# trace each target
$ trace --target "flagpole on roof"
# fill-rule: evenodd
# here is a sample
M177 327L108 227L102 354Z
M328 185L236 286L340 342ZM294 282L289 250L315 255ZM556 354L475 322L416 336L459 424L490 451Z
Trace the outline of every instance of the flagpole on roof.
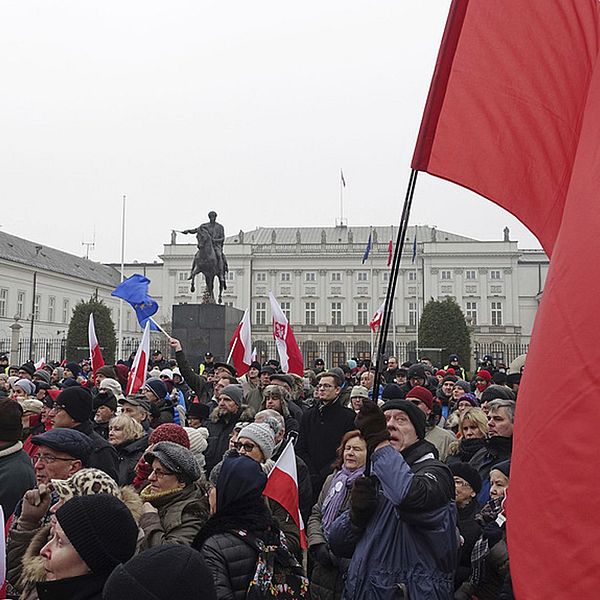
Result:
M340 189L340 220L339 225L342 226L346 223L344 221L343 198L343 191L346 185L346 184L342 168L340 170L340 181L339 185Z
M124 277L125 234L126 199L126 196L124 193L122 199L122 209L121 232L121 258L120 279L122 284ZM118 339L118 353L117 360L124 358L122 354L123 324L123 299L119 299L119 316Z

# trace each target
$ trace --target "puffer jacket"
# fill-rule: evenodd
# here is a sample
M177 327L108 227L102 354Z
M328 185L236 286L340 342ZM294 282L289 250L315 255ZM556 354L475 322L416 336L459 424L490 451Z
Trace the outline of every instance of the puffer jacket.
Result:
M453 577L456 566L459 542L453 477L449 468L434 458L436 449L423 439L399 453L390 444L373 452L371 473L379 480L378 505L365 529L361 532L350 522L349 510L335 520L330 531L330 547L337 556L351 558L344 594L345 600L391 600L404 597L413 600L450 600L453 595Z
M206 483L201 483L188 485L178 492L150 502L158 509L158 513L143 513L140 519L140 526L144 533L144 539L142 543L142 550L166 544L174 544L191 545L197 534L209 518L209 508Z
M325 566L315 561L311 576L310 587L311 600L338 600L342 595L345 581L344 577L349 565L349 560L344 558L338 559L334 557L335 564L331 566ZM322 509L323 503L331 488L332 481L337 471L327 477L317 501L307 522L307 535L309 548L327 542L322 527ZM340 515L349 508L351 494L347 493L339 512Z
M247 589L256 569L257 555L252 548L233 533L222 532L214 534L206 540L202 546L201 551L207 566L213 574L217 599L222 600L245 600Z
M114 446L118 456L118 480L119 485L131 485L136 475L135 468L138 461L145 451L148 445L148 435L144 435L142 438L128 441L118 446Z

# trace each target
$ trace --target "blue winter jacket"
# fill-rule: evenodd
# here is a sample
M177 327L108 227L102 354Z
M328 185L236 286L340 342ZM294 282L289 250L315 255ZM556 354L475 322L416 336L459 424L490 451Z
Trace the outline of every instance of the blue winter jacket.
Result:
M436 459L437 454L430 442L420 441L399 454L391 445L373 452L371 473L379 479L379 501L377 509L364 531L358 530L350 521L350 511L345 512L333 523L330 534L330 547L340 557L352 558L348 572L344 596L344 600L387 600L403 598L413 600L448 600L453 598L453 576L456 566L459 542L453 477L448 467Z

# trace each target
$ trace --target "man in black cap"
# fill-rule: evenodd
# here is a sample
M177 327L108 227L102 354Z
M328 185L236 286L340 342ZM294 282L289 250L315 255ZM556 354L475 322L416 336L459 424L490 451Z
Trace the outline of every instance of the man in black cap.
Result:
M86 435L93 441L94 449L90 456L88 466L102 470L115 480L118 480L118 456L115 450L104 438L94 431L91 420L93 413L93 400L91 394L84 388L80 386L74 386L65 389L58 395L50 412L49 417L55 428L64 428L73 429Z
M157 368L161 370L165 369L169 366L166 360L164 359L161 351L157 349L153 353L153 357L150 363L150 368Z
M23 410L18 402L5 398L0 398L0 504L6 519L12 514L17 503L27 489L31 489L35 484L34 472L28 454L22 449L23 445L21 439L23 430L22 423Z
M389 400L380 410L374 402L366 400L356 419L356 425L365 440L372 473L376 478L364 477L356 481L351 492L350 509L335 520L330 530L331 549L337 556L351 558L346 580L345 597L365 600L379 596L382 590L391 590L382 597L396 596L423 600L453 597L453 582L458 546L454 480L450 469L436 458L436 448L425 440L426 421L424 412L407 400Z
M28 361L19 367L18 372L18 376L23 379L32 380L36 369L34 364Z
M105 439L108 440L108 435L109 423L112 418L116 416L117 406L117 399L113 393L107 389L100 389L93 400L93 407L95 412L94 417L94 430Z
M203 427L203 423L209 418L209 409L208 405L196 402L190 404L187 412L187 423L190 428L197 429Z

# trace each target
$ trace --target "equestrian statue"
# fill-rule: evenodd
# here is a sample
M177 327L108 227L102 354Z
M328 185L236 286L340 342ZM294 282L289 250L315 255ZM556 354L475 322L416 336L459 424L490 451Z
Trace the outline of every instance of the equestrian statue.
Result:
M191 282L191 292L195 291L194 277L201 272L205 278L208 297L210 303L215 303L214 290L214 278L218 276L219 286L218 304L222 304L222 294L226 287L226 274L228 270L227 260L223 252L223 246L225 238L224 227L216 221L217 213L212 211L208 213L209 222L202 224L196 228L182 231L183 234L196 234L197 240L197 250L193 260L191 272L188 278Z

